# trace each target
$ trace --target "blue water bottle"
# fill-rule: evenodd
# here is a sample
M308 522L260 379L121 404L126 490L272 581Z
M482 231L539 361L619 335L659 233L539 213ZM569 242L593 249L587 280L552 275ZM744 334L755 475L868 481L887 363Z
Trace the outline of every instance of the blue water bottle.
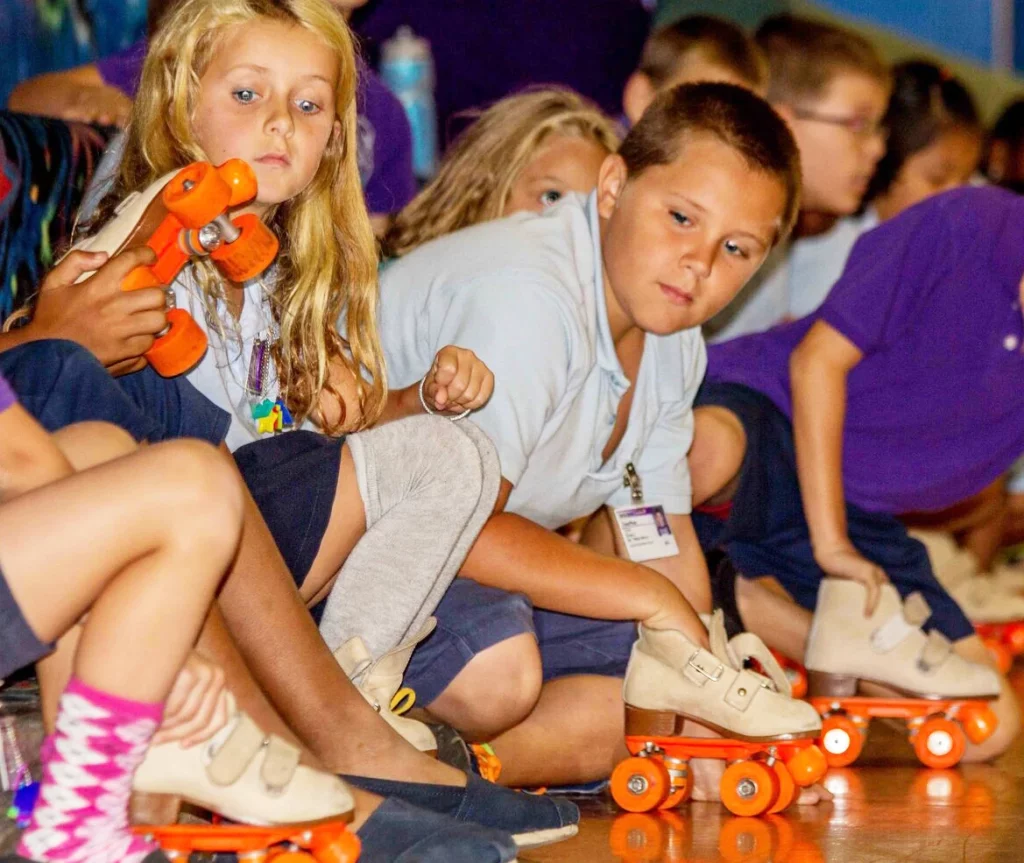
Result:
M422 181L430 179L436 171L438 155L438 136L436 108L434 98L435 77L433 60L429 43L426 39L416 36L408 26L402 26L382 47L380 73L384 82L402 103L411 126L413 145L413 172Z

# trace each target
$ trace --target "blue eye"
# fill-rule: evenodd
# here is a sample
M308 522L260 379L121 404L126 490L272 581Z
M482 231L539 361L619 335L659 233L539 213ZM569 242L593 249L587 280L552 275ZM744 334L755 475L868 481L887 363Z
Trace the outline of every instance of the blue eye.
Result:
M547 190L540 195L540 201L544 207L550 206L562 199L563 195L560 191L553 190Z
M675 222L680 225L687 226L692 223L688 216L677 211L670 211L670 215Z
M744 259L749 257L746 251L733 241L725 241L724 247L729 255L739 257Z
M310 100L299 100L297 103L301 111L306 114L316 114L321 110L320 106Z
M254 90L246 88L234 90L232 94L236 100L242 104L250 104L256 99L256 94Z

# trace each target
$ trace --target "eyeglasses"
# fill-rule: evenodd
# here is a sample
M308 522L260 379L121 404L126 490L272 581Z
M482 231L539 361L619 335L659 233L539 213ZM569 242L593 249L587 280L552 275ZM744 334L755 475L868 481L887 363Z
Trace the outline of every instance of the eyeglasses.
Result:
M842 116L819 112L807 109L793 108L793 115L800 119L840 126L848 130L859 139L880 139L883 143L887 141L889 132L880 122L861 116Z

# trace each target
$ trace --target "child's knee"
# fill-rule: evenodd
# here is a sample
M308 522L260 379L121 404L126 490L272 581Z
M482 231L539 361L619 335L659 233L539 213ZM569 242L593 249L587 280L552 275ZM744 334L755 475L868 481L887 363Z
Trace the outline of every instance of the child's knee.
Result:
M693 442L688 457L692 481L694 504L700 504L717 494L733 480L741 469L746 449L746 434L740 421L731 411L715 406L694 409L694 431Z
M215 448L198 440L180 439L151 447L153 457L160 461L158 497L160 504L164 506L169 525L180 543L204 547L208 554L218 547L234 550L241 528L244 496L240 477L229 460Z
M543 679L539 650L532 634L524 633L501 642L477 654L459 674L430 708L437 708L451 724L475 737L486 738L496 735L520 723L532 712L540 696Z
M96 421L84 421L67 426L53 433L52 438L76 471L84 470L90 467L107 462L134 452L138 446L132 436L125 430L111 423Z

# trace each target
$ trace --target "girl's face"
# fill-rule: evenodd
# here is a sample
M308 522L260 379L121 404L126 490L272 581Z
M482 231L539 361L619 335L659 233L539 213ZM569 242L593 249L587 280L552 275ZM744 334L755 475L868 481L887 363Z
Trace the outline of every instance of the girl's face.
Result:
M339 71L334 52L314 34L301 27L267 19L234 26L224 32L200 81L199 96L193 119L196 141L215 165L231 158L242 158L256 173L259 190L253 210L258 212L291 199L305 189L315 175L332 134L342 134L335 112L335 93Z
M732 147L708 135L697 135L683 145L673 163L649 168L629 181L622 158L611 155L602 168L598 188L598 207L602 222L602 251L609 322L616 337L632 327L663 335L703 324L731 301L764 260L776 237L785 205L785 190L780 179L753 168Z
M943 133L925 148L911 155L901 167L890 189L876 203L881 216L889 218L909 207L933 195L967 183L977 168L980 159L982 143L981 137L975 130L959 127L954 127Z
M600 168L608 152L602 145L590 138L558 134L546 139L512 184L504 212L506 216L521 211L542 212L544 208L555 203L570 192L588 194L595 189Z

